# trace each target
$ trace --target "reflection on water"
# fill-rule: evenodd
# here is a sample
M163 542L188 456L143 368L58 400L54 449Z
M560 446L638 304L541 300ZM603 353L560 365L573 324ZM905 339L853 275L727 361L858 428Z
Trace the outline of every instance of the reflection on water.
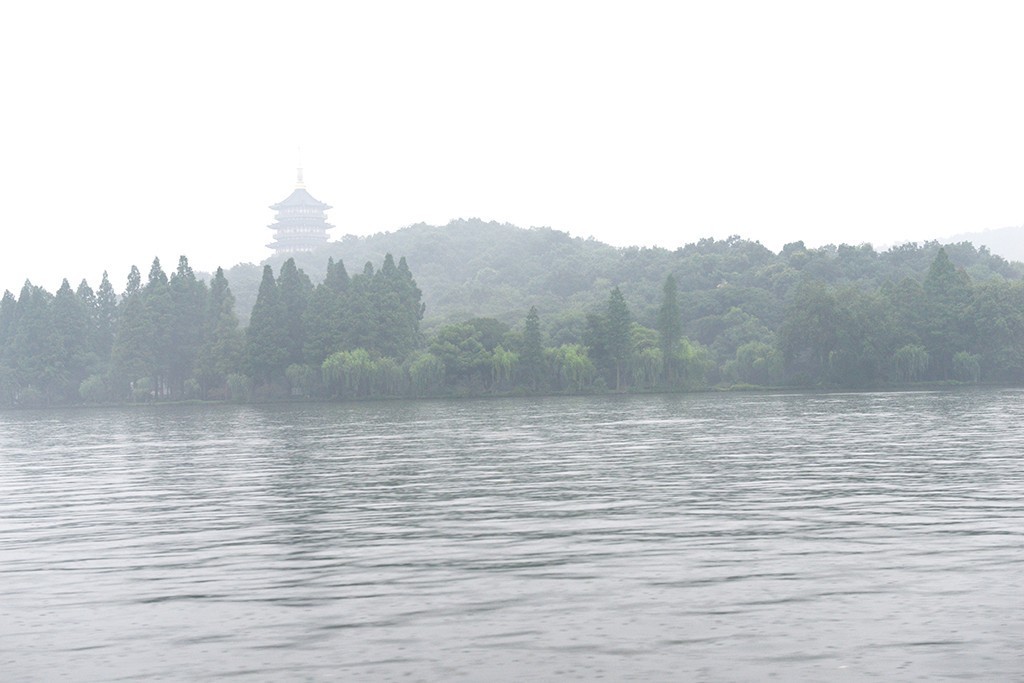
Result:
M312 405L183 407L0 413L0 678L7 680L209 679L240 675L254 679L443 680L759 680L966 679L1010 681L1024 673L1024 466L1024 393L980 391L956 393L641 397Z

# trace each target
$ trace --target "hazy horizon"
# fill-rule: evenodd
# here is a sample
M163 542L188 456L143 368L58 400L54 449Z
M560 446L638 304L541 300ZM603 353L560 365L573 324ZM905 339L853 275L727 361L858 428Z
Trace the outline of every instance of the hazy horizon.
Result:
M259 264L276 255L271 249L264 249L264 254L256 258L228 260L214 263L198 259L188 253L159 253L118 264L101 265L95 272L91 271L80 275L59 273L47 280L30 275L19 282L6 285L0 281L0 295L7 289L17 297L26 279L52 293L58 289L64 279L68 280L73 289L85 278L94 291L101 281L103 272L106 272L117 293L122 293L131 267L136 265L145 280L154 258L159 258L164 271L169 275L175 270L180 256L186 256L193 270L201 274L212 274L219 266L227 270L234 266L248 263ZM673 249L691 244L707 237L723 239L731 235L706 235L675 245L626 243L614 244L605 240L598 240L617 248L640 247ZM959 236L936 237L885 244L870 243L878 251L883 251L891 247L914 242L920 243L935 240L942 242ZM803 241L810 249L832 244L862 245L870 242L817 242L795 239L791 241ZM779 252L784 244L767 244L750 236L739 234L741 238L763 244L774 252ZM374 232L379 233L392 233L421 224L420 223ZM347 234L330 237L329 244L340 243ZM476 216L466 219L454 218L444 223L440 227L459 220L477 220ZM548 228L552 226L514 226L523 229L536 229ZM577 235L561 230L575 238L590 238L590 235ZM983 232L995 233L1002 229L998 228ZM356 237L367 237L374 233L367 233ZM994 247L991 252L1001 255ZM981 247L983 243L977 242L974 246ZM508 224L507 220L494 222Z
M0 289L17 290L26 278L53 290L63 277L96 285L105 268L119 290L132 263L145 271L157 255L169 271L182 253L201 271L269 257L271 205L289 194L301 163L309 192L331 205L332 240L472 217L525 227L544 226L612 244L675 247L706 237L743 236L777 251L786 242L890 245L1004 228L1024 223L1021 108L1015 70L1024 54L1015 30L1024 11L1011 3L964 7L907 2L836 7L807 2L632 6L522 3L509 10L456 2L339 7L329 3L236 7L185 2L166 9L115 1L90 6L59 2L8 8L0 48L5 64L0 83L8 95L0 183L7 224L5 248L0 253Z

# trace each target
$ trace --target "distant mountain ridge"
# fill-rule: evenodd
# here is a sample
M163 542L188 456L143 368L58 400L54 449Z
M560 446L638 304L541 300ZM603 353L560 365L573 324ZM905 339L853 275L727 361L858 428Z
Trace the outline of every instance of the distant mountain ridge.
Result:
M378 268L387 252L406 259L427 306L423 325L427 331L439 325L479 317L492 317L514 325L535 305L548 322L565 317L564 325L580 325L580 313L604 304L612 287L619 285L638 321L653 325L664 278L673 273L695 317L706 314L704 301L723 300L743 290L756 299L767 296L780 301L795 283L810 277L831 285L852 285L868 288L909 278L920 281L941 246L938 241L903 245L878 252L867 246L840 245L809 249L797 241L776 254L759 243L735 236L725 240L703 239L674 250L655 247L617 247L548 228L521 228L508 224L471 219L450 221L446 226L416 225L363 237L350 235L311 252L295 254L296 262L316 284L324 278L328 257L342 261L350 275L362 271L367 262ZM951 261L978 282L993 277L1024 278L1024 265L1000 258L954 238L946 246ZM226 273L237 300L237 311L244 324L255 301L262 266L240 263ZM287 257L275 256L266 261L277 273Z
M1010 261L1024 261L1024 226L1012 226L1003 228L977 232L959 234L944 240L952 243L969 242L980 248L985 245L993 254L998 255Z

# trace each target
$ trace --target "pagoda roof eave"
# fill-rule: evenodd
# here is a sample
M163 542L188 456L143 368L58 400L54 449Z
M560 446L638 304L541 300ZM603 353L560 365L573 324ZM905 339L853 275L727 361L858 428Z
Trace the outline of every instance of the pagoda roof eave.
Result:
M295 207L311 207L318 208L322 210L328 210L334 207L316 199L307 191L303 188L296 188L289 196L280 202L269 207L271 209L276 211L284 208Z

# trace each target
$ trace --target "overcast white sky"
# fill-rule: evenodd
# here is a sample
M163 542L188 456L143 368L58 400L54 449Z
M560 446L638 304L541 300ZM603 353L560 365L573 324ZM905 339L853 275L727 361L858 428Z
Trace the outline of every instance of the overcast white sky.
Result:
M26 276L54 291L62 276L96 285L105 268L119 291L132 262L145 271L156 254L170 271L182 252L200 269L266 258L272 213L267 207L292 191L300 145L307 188L332 206L333 239L467 217L558 229L616 244L679 246L702 237L740 234L778 250L787 241L890 244L1024 223L1024 4L1013 2L517 2L16 2L0 9L0 187L3 233L0 245L0 288L18 289Z

